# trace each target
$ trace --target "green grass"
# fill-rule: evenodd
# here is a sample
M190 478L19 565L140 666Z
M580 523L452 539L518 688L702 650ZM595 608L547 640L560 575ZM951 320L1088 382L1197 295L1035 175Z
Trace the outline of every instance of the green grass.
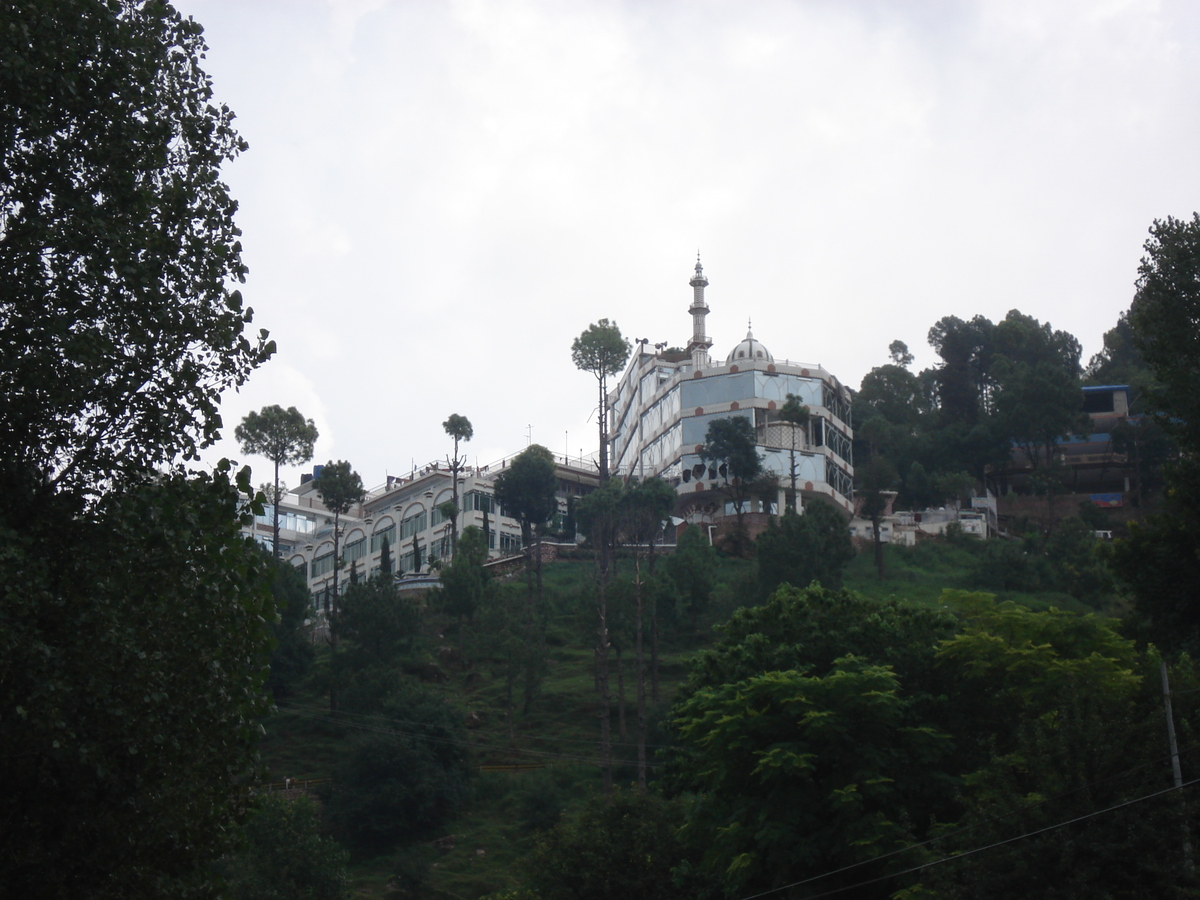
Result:
M869 548L859 553L846 569L843 582L845 587L876 600L901 599L921 606L939 607L942 590L947 589L991 592L1001 601L1011 600L1037 610L1053 607L1080 613L1098 611L1065 593L1048 591L1040 592L1006 591L979 581L974 574L981 546L944 541L930 541L911 547L884 546L884 579L880 579L876 570L873 551Z

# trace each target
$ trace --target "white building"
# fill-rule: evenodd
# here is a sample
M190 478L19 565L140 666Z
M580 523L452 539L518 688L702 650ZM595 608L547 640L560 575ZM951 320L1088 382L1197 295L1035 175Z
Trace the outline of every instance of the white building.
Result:
M338 578L343 592L353 565L362 578L378 573L384 545L390 550L393 572L401 577L401 585L429 586L437 581L430 568L430 559L446 561L451 557L451 523L438 508L452 497L451 473L446 463L433 463L402 477L389 477L386 483L369 491L364 502L340 517L342 566ZM300 486L285 494L280 503L280 556L304 574L319 606L333 587L334 565L334 515L324 507L308 475ZM494 500L495 480L508 466L509 457L487 467L469 467L459 472L459 532L472 524L487 532L491 558L521 553L520 523L500 510ZM591 492L599 481L591 461L556 459L558 507L554 528L565 518L571 497ZM271 541L272 511L269 506L263 515L255 519L254 536L268 547ZM421 566L415 564L419 547Z
M722 363L708 355L713 343L707 334L705 320L709 310L704 294L708 281L697 259L692 285L692 336L684 350L647 352L642 341L615 389L609 394L611 458L616 475L643 477L660 476L676 487L681 499L681 514L697 522L722 514L724 501L716 492L723 475L703 462L699 455L709 424L716 419L743 416L752 422L766 471L778 476L782 493L791 484L791 455L795 447L796 479L799 498L824 497L848 513L852 508L853 462L849 391L821 365L777 359L750 331L728 354ZM811 421L806 427L780 421L779 411L791 393L810 409Z

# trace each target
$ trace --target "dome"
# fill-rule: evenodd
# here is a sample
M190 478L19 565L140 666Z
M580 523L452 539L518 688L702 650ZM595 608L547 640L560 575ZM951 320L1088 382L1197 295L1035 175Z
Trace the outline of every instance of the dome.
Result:
M727 364L735 364L742 360L764 360L768 362L774 362L773 357L767 348L760 342L755 339L751 330L747 330L746 338L735 347L729 354L726 360Z

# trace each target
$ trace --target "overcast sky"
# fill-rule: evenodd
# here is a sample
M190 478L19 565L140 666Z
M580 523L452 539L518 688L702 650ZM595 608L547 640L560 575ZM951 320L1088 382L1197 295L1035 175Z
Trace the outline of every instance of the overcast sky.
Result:
M708 278L709 332L722 359L748 327L778 357L821 364L852 388L901 338L924 368L935 361L924 336L943 315L1003 317L1012 307L1077 335L1088 359L1129 302L1147 228L1155 218L1188 216L1200 206L1200 5L1191 0L928 2L656 2L177 0L206 29L215 95L233 109L251 150L225 169L240 211L249 276L243 292L280 352L222 405L228 437L208 455L240 457L231 431L245 413L269 404L296 406L321 429L316 461L348 459L370 487L449 452L441 422L455 412L473 421L470 460L484 464L536 442L572 455L596 450L594 379L571 365L570 343L593 320L613 318L627 336L684 345L690 333L688 280L699 248ZM251 458L261 482L270 464Z

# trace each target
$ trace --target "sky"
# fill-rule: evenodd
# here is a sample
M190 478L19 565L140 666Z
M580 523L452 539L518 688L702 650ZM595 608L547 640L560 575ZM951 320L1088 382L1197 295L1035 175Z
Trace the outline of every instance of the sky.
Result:
M177 7L204 25L216 99L232 108L249 150L223 170L239 208L248 278L242 295L279 346L276 356L222 402L226 438L205 454L250 462L258 482L270 477L270 463L240 454L232 430L246 413L268 405L295 406L319 427L315 461L348 459L369 488L451 452L441 423L454 412L474 423L467 459L482 466L535 442L572 457L597 447L595 380L571 364L570 343L592 322L608 317L630 338L683 346L690 335L690 280L698 251L705 267L712 355L722 360L748 328L778 357L818 364L855 389L896 338L909 344L918 370L936 363L926 332L942 316L1001 318L1014 308L1079 337L1087 361L1130 302L1147 231L1153 220L1200 210L1200 5L1190 0L822 0L547 0L176 0ZM303 466L283 473L293 487Z

